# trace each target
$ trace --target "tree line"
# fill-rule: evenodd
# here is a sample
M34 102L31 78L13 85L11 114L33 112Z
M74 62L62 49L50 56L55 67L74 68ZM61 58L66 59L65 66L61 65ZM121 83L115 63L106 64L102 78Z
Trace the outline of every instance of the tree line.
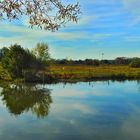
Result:
M25 72L30 70L35 71L43 70L47 68L47 66L52 65L72 65L70 66L79 65L88 65L92 66L111 65L120 65L125 66L127 65L131 67L139 68L140 66L140 58L136 57L135 58L119 57L113 60L105 60L89 59L81 60L63 59L54 59L50 57L49 48L47 43L37 43L37 45L32 49L31 50L21 47L21 45L16 44L12 45L9 47L4 47L1 49L0 50L0 63L3 68L8 71L9 74L14 78L23 77Z
M48 45L45 43L38 43L32 50L26 49L17 44L12 45L9 47L4 47L1 49L0 50L0 59L2 67L8 71L13 78L21 77L23 76L25 71L29 70L33 70L35 71L43 69L47 64L47 59L48 61L50 57L48 49Z
M124 66L122 65L126 66L129 65L131 67L140 67L140 58L136 57L132 58L122 57L117 57L117 58L113 60L109 60L105 59L107 60L90 59L80 60L64 59L51 59L51 64L62 65L89 65L93 66L108 65L120 65Z

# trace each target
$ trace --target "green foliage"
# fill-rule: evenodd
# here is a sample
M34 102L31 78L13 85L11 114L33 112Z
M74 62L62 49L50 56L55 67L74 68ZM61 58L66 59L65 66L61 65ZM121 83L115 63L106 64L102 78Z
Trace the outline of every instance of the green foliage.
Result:
M44 43L37 43L36 47L32 50L34 51L32 51L35 56L39 59L44 62L50 59L49 49L48 44Z
M132 60L130 64L130 67L139 68L140 68L140 59L138 58L136 58Z
M0 49L0 61L4 55L8 52L8 48L6 47L2 47L4 48Z
M22 77L23 73L23 71L27 69L31 69L35 68L36 69L40 68L41 70L41 62L37 59L36 58L33 54L31 54L29 50L27 50L23 49L20 45L14 44L16 45L13 45L8 48L7 49L5 53L2 58L2 66L10 73L13 78Z
M2 64L0 62L0 80L2 80L11 81L12 79L8 71L2 67Z
M8 50L2 59L2 64L4 68L8 70L8 71L13 77L16 76L18 77L22 75L22 70L25 66L26 64L24 60L23 62L24 56L26 59L25 55L25 51L20 45L14 44L16 45L12 45Z
M121 57L117 57L113 62L113 64L120 65L129 65L132 60L132 58Z

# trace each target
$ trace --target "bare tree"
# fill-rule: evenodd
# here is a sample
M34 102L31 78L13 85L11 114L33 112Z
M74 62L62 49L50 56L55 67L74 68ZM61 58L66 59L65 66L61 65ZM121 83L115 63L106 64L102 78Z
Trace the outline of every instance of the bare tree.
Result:
M79 14L81 13L79 3L73 4L63 4L61 0L0 0L0 20L9 19L10 21L12 20L21 18L21 16L28 16L29 20L29 24L31 28L32 27L36 26L42 29L54 31L58 30L61 26L65 26L67 22L71 21L76 22L77 22Z

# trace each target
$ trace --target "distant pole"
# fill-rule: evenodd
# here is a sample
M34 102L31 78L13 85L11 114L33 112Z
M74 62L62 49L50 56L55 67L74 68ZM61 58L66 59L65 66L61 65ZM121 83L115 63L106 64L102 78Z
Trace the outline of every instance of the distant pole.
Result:
M104 53L100 54L102 55L102 61L104 58Z

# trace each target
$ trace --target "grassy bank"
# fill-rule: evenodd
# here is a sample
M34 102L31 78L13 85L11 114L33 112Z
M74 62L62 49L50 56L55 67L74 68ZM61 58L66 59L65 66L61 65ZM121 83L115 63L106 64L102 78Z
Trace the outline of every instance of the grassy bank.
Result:
M27 71L25 72L23 78L17 81L24 82L24 80L28 82L60 82L58 81L68 82L77 81L75 82L81 81L100 80L122 80L129 79L131 80L140 79L140 68L134 68L127 66L109 66L111 65L105 66L97 66L99 67L82 65L78 66L73 65L75 66L56 65L58 66L55 65L48 67L45 70L41 71L42 70L38 71L33 70ZM7 71L3 69L1 65L0 66L0 79L6 81L6 80L10 80L12 81L16 79L11 79L11 78Z
M128 66L101 66L97 67L93 66L84 66L86 65L78 66L64 66L61 65L57 66L51 66L45 70L44 71L40 71L37 73L36 74L30 71L31 72L27 72L25 77L26 81L31 81L29 82L35 81L33 82L37 81L41 82L42 81L79 81L93 80L116 79L121 79L119 80L128 79L140 79L140 68L132 68Z

